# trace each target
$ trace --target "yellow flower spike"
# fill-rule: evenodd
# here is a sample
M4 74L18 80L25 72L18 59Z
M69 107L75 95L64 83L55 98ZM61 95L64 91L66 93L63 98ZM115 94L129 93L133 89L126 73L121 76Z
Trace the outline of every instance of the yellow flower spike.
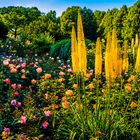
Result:
M101 75L102 71L102 51L100 39L98 36L96 43L96 47L95 58L95 77L99 77L97 76Z

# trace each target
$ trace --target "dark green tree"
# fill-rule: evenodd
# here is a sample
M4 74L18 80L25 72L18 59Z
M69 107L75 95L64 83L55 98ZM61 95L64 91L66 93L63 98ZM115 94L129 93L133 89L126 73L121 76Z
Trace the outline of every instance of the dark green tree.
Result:
M133 5L133 6L128 9L128 13L125 20L123 22L123 30L122 35L125 40L127 40L131 41L131 38L135 36L135 34L139 34L140 32L140 1L138 1L138 2Z
M72 26L74 23L76 27L77 25L77 17L78 9L80 9L82 16L83 22L83 26L86 39L87 38L92 40L96 38L96 33L97 27L95 17L92 11L93 10L87 9L85 6L83 9L77 6L72 6L74 7L70 7L66 9L67 10L63 12L60 18L60 22L62 34L63 34L64 38L69 38L70 36Z
M20 29L21 28L25 27L25 25L26 18L23 14L22 16L18 14L15 12L9 12L11 13L7 13L3 15L2 16L2 21L5 23L9 30L9 34L11 34L15 39L18 33L19 35Z
M5 39L8 32L8 29L0 19L0 39L3 39L1 40Z

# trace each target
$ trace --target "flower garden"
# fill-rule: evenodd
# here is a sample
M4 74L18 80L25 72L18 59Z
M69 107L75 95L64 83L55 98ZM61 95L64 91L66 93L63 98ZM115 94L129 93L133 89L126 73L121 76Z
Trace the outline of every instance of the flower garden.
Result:
M127 61L133 59L131 48L127 54L127 49L124 49L123 54L124 54L122 60L119 56L120 52L120 48L114 45L117 41L115 35L115 31L112 31L112 36L108 35L105 53L101 51L101 45L99 37L96 42L95 61L95 65L94 69L87 67L86 49L83 41L84 38L80 16L80 13L78 16L78 32L80 37L77 40L74 27L72 32L71 55L71 59L66 61L63 60L58 57L54 58L48 53L42 56L36 55L28 55L25 57L20 57L14 53L11 55L1 56L0 61L0 135L0 139L5 140L139 140L140 138L140 77L139 73L140 67L140 45L136 52L138 52L136 58L136 67L133 62ZM112 48L107 47L109 46L113 46ZM114 38L111 41L110 38Z

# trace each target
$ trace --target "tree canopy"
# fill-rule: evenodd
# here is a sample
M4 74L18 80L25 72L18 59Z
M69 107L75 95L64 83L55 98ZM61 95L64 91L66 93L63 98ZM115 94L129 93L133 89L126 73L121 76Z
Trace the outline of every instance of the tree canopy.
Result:
M7 33L7 28L8 30L8 36L12 36L15 38L17 37L24 32L27 35L28 39L32 40L35 36L35 39L39 34L43 34L45 35L46 33L52 37L57 41L58 40L70 38L71 28L72 30L72 25L77 26L77 13L78 9L80 9L83 21L83 27L85 35L85 38L95 41L99 36L102 38L106 38L108 32L114 28L115 30L116 28L117 35L120 42L126 40L131 41L131 38L140 33L140 1L137 1L133 6L129 7L128 7L124 5L119 9L115 8L111 10L105 11L101 11L97 10L93 12L92 10L85 7L83 8L76 6L69 7L64 11L60 17L56 17L56 11L51 11L47 13L43 13L39 11L37 7L28 8L22 7L16 7L12 6L0 8L0 17L1 21L0 24L1 32L1 36L6 35Z

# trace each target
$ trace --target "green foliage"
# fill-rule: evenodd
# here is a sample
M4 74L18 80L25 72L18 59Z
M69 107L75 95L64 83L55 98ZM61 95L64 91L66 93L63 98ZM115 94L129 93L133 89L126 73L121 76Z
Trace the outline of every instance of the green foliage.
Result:
M59 41L52 45L50 51L50 55L56 58L56 57L60 57L61 59L66 60L70 59L71 46L71 42L70 39L66 39ZM90 48L91 46L91 41L88 39L86 39L86 44L87 48Z
M46 32L50 34L54 39L58 41L58 40L65 39L70 37L71 29L71 28L74 23L76 27L77 25L77 12L79 8L81 11L83 22L83 26L85 34L85 38L95 41L97 37L105 38L108 32L114 28L116 29L119 42L123 43L124 40L128 40L130 41L132 37L134 37L136 33L139 34L139 11L140 13L139 8L140 2L138 1L132 6L127 8L125 5L121 7L123 8L117 9L115 8L106 12L104 11L99 11L97 10L94 12L86 7L82 8L78 6L75 6L69 7L64 11L60 17L56 17L56 12L51 10L51 11L46 14L41 12L35 7L30 8L18 7L9 6L9 7L0 8L0 12L2 21L7 25L8 29L8 35L13 37L17 37L19 35L23 32L24 32L28 35L28 39L33 37L37 34L42 34ZM4 36L6 35L5 33Z
M50 51L50 45L54 43L54 40L52 36L51 36L47 33L43 34L40 34L34 37L32 41L32 45L31 43L30 48L33 52L42 54L46 53Z
M93 10L87 9L85 6L83 9L77 6L72 6L74 7L68 7L62 14L60 18L61 29L62 33L65 38L69 38L70 36L72 26L74 23L76 27L77 25L77 13L79 8L81 11L83 21L83 25L85 36L87 39L91 39L91 40L95 39L96 35L95 36L96 30L96 21L94 19L94 15L92 11Z
M72 140L76 139L83 140L96 139L107 140L111 139L130 140L138 140L140 137L139 133L140 127L139 108L140 110L139 94L140 90L139 86L140 82L140 74L136 75L132 68L125 74L121 78L110 84L105 81L104 75L96 80L91 70L84 78L76 75L71 71L69 64L65 65L63 61L58 58L56 60L47 54L40 57L36 55L32 57L20 58L16 56L9 58L11 59L1 57L0 62L0 134L1 134L0 138L4 137L4 127L10 128L10 134L4 139L19 139L20 135L23 134L29 139L39 139L48 140L46 139L63 140ZM26 116L27 119L26 124L21 124L21 116ZM94 43L90 43L88 46L89 50L94 52ZM45 130L42 125L42 124L45 120L50 124ZM12 105L11 100L16 100L17 102L21 102L21 106L16 105ZM49 116L45 115L45 111L50 111L51 115ZM42 72L37 72L37 67L42 68ZM16 68L16 72L12 73L10 69ZM10 79L10 83L6 83L6 79ZM16 88L13 88L12 84L16 84ZM9 64L5 63L4 59L9 62ZM31 82L35 78L36 83ZM22 88L17 87L20 83ZM18 91L18 95L14 94ZM93 55L91 55L91 60Z
M10 36L14 36L16 39L16 37L19 33L20 28L25 26L25 20L26 20L24 15L22 15L22 16L18 14L15 12L11 12L7 13L6 12L3 16L2 14L2 20L7 26L9 30L10 34Z
M138 111L135 111L136 108L132 104L134 100L138 100L138 97L136 93L132 94L134 90L138 88L134 86L135 85L136 85L138 78L134 83L133 87L132 91L128 91L126 87L125 83L126 82L122 83L124 87L122 88L118 88L118 83L115 85L113 85L109 88L106 87L106 85L107 84L103 85L97 81L93 81L93 83L95 87L95 89L89 90L86 82L81 88L79 92L78 90L76 95L81 97L80 102L77 98L76 102L70 101L70 108L61 112L61 115L62 121L57 130L55 134L55 138L56 140L61 139L63 140L68 139L72 140L76 139L80 140L99 139L103 140L114 139L127 139L132 140L130 139L138 140L140 136L139 133L139 129L140 123L138 123L139 119L138 115ZM99 89L99 86L103 86L102 88L100 87Z
M2 21L0 21L0 40L1 40L5 39L8 32L8 28L6 27Z
M56 57L60 57L62 59L67 60L70 56L70 46L71 44L70 39L66 39L59 41L55 43L55 44L51 46L50 53L50 55L56 58Z
M140 22L139 16L140 10L139 6L140 8L140 1L139 1L137 2L136 2L133 6L129 8L128 13L126 16L125 20L123 22L123 29L124 27L122 34L123 38L128 40L131 41L131 38L135 36L135 34L139 34L140 32L140 27L139 20Z

